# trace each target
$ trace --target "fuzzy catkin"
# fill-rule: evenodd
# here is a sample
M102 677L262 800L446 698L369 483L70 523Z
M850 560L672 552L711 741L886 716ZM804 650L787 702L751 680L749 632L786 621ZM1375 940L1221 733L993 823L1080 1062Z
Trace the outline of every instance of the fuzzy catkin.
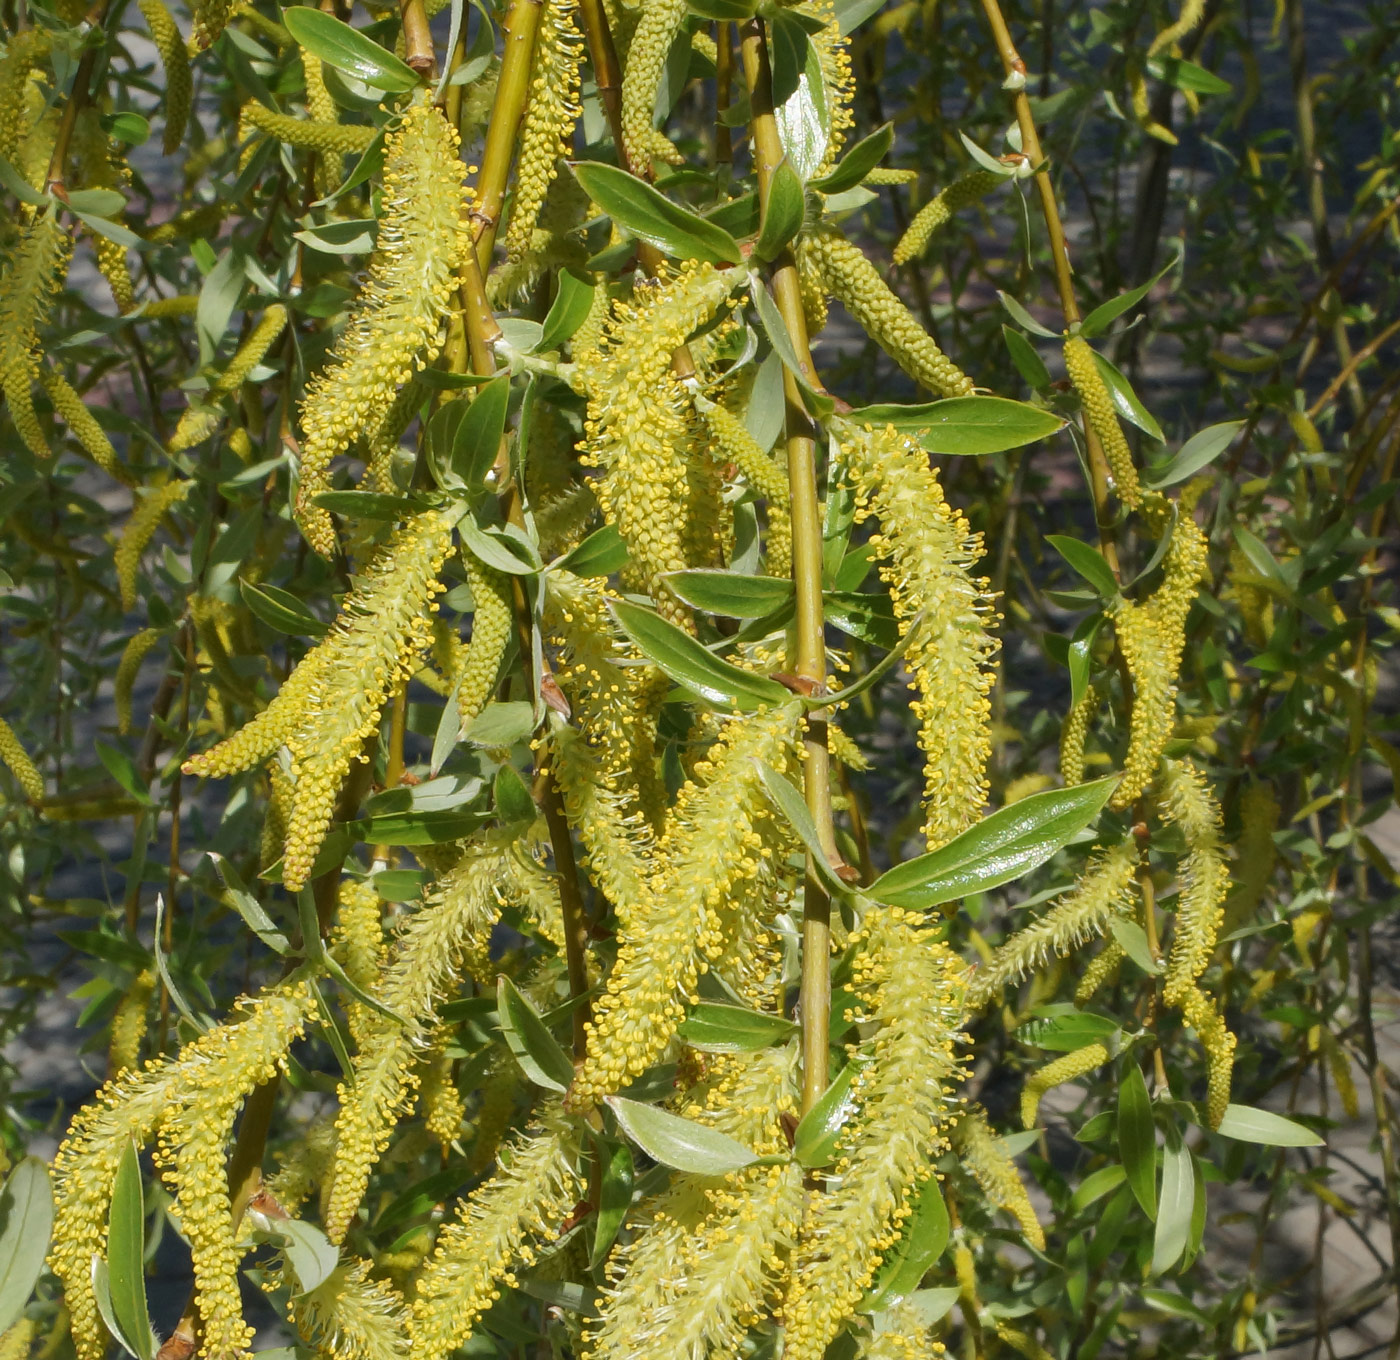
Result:
M1278 857L1274 836L1282 811L1270 783L1259 779L1247 785L1239 799L1240 832L1236 842L1233 876L1236 885L1227 902L1222 931L1227 934L1249 920L1262 902L1272 880Z
M466 1200L455 1221L444 1228L419 1277L408 1328L414 1360L443 1360L468 1338L477 1320L506 1287L515 1286L515 1263L531 1264L536 1254L532 1243L557 1232L560 1221L575 1204L583 1187L576 1170L578 1130L553 1104L542 1114L540 1131L516 1141L510 1159Z
M113 1079L138 1065L140 1048L147 1032L148 1014L157 979L155 968L147 968L135 977L113 1016L111 1023L108 1056L108 1077Z
M740 473L766 502L768 533L766 569L771 576L786 577L791 573L792 535L788 503L788 481L783 471L759 445L739 418L722 405L696 402L713 440L717 456L734 464Z
M193 482L180 478L173 478L161 486L147 492L134 508L122 532L114 552L114 562L123 609L130 612L137 602L138 576L141 558L165 515L171 509L184 501L193 488Z
M1154 38L1149 47L1147 55L1149 59L1178 42L1196 28L1202 20L1205 10L1205 0L1183 0L1181 11L1177 20L1160 31Z
M911 705L920 722L919 743L925 758L924 834L931 850L953 838L981 815L987 793L986 766L990 753L990 690L994 679L991 664L997 645L985 622L992 611L987 582L970 571L982 554L982 543L962 515L948 504L927 455L917 440L891 427L848 431L841 439L842 455L856 490L856 518L878 517L880 530L869 542L881 561L881 576L890 588L902 635L917 631L904 660L920 697Z
M969 1010L977 1010L992 1001L1007 985L1018 982L1053 958L1067 956L1087 941L1101 935L1114 916L1124 914L1131 903L1139 855L1135 842L1129 839L1094 857L1074 888L1040 916L1001 945L986 966L978 970L969 986L967 1002Z
M653 155L676 165L683 159L664 137L657 138L654 120L658 90L672 43L687 12L685 0L643 0L638 21L627 54L621 89L621 119L626 163L639 174L648 173Z
M850 40L842 32L833 0L805 0L795 8L804 15L822 22L823 27L811 35L811 46L819 60L827 110L827 140L816 174L825 175L835 166L848 135L855 125L852 103L856 88L849 52Z
M274 303L268 307L211 386L207 398L208 402L216 402L237 392L253 369L260 363L286 327L288 315L285 305ZM210 436L217 426L218 416L206 406L189 407L182 415L169 444L170 452L179 452L194 446Z
M1027 1078L1021 1095L1021 1115L1023 1125L1027 1130L1035 1126L1040 1102L1044 1095L1053 1088L1073 1081L1107 1062L1110 1056L1106 1047L1100 1043L1093 1043L1065 1054L1038 1069Z
M1142 502L1142 490L1130 448L1120 426L1111 395L1089 344L1082 336L1070 336L1064 343L1064 356L1067 374L1082 402L1090 425L1102 445L1119 497L1127 508L1136 509Z
M54 209L36 217L22 228L0 270L0 315L5 318L0 330L0 386L18 434L35 457L48 458L51 451L33 405L32 385L39 375L39 332L48 319L53 300L63 283L72 249L72 239L60 222Z
M370 1277L370 1262L355 1260L339 1265L314 1291L294 1296L287 1305L301 1339L318 1354L340 1360L405 1360L410 1353L407 1333L404 1300L390 1284Z
M973 1104L955 1126L953 1138L963 1164L972 1174L982 1191L993 1204L1009 1213L1016 1219L1029 1243L1039 1251L1046 1249L1044 1231L1036 1215L1025 1186L1001 1138L988 1125L985 1110Z
M500 665L508 646L512 623L512 600L509 583L502 574L483 564L470 553L464 553L464 563L475 606L470 643L460 669L453 678L455 684L460 721L464 727L476 717L491 699Z
M862 1360L936 1360L945 1353L943 1347L930 1339L930 1328L917 1304L903 1299L882 1311L872 1334L862 1340L859 1354Z
M839 299L857 322L911 378L944 397L971 395L974 382L948 358L884 281L876 268L859 247L845 238L835 227L823 226L802 238L801 250L811 259L827 291Z
M1091 685L1086 690L1079 702L1073 706L1063 725L1059 754L1061 775L1067 788L1084 782L1085 766L1084 752L1089 728L1100 701L1097 690Z
M40 802L44 796L44 783L41 775L11 727L4 718L0 716L0 761L6 765L19 783L27 799L34 804Z
M391 408L399 388L436 356L441 344L440 331L453 299L459 266L471 244L464 217L466 197L456 132L427 100L420 97L405 112L397 130L386 140L382 212L375 251L356 305L325 370L310 381L300 415L303 433L296 514L310 545L326 557L335 551L335 532L329 512L312 504L314 496L328 488L331 463Z
M31 26L7 37L5 54L0 59L0 156L14 165L17 152L28 128L29 117L27 107L31 73L39 60L50 48L50 37L44 28Z
M1180 1001L1183 1016L1188 1024L1197 1031L1207 1059L1207 1108L1208 1122L1212 1128L1217 1128L1229 1104L1236 1037L1228 1028L1218 1008L1195 984L1185 990Z
M166 157L174 154L183 141L192 103L193 88L187 47L174 19L163 0L138 0L139 9L145 19L160 60L164 76L165 118L162 149Z
M1074 999L1077 1005L1084 1005L1117 973L1127 953L1116 940L1112 940L1091 960L1085 969L1075 990Z
M82 448L105 473L130 486L135 482L133 476L117 459L116 452L105 432L77 392L58 371L42 368L39 378L56 412L64 421Z
M139 631L130 638L124 647L115 672L113 686L114 700L118 721L118 733L127 736L132 730L132 703L134 686L142 663L163 635L159 629L147 628Z
M1181 866L1174 935L1164 977L1163 998L1170 1005L1181 1005L1186 994L1209 966L1223 916L1223 904L1228 892L1229 878L1220 839L1220 809L1202 773L1187 760L1167 761L1160 791L1160 803L1165 817L1180 828L1188 850Z
M316 151L328 156L363 153L376 135L376 129L370 126L301 118L277 112L257 103L248 103L242 110L241 117L243 122L287 144Z
M892 257L895 264L901 265L922 255L936 231L964 207L979 200L1005 181L1006 177L991 171L980 169L964 173L934 196L914 217L895 248Z

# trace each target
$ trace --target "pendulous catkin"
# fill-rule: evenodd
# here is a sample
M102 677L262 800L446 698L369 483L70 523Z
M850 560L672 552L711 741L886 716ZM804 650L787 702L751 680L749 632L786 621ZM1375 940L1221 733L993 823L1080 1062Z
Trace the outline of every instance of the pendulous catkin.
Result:
M367 125L354 125L316 119L305 119L277 112L257 103L244 105L241 116L244 123L288 144L313 150L329 156L363 153L376 135L376 129Z
M903 264L922 255L936 231L964 207L979 200L1006 180L1006 176L987 170L980 169L964 173L933 197L914 217L895 248L892 257L895 264Z
M40 802L44 796L44 783L41 775L11 727L4 719L0 716L0 759L15 777L28 800L34 803Z
M1041 1099L1050 1089L1073 1081L1107 1062L1110 1056L1106 1047L1100 1043L1093 1043L1065 1054L1038 1069L1027 1078L1021 1097L1021 1114L1023 1126L1027 1129L1035 1127Z
M1090 425L1102 446L1119 497L1128 508L1135 509L1142 503L1142 490L1131 451L1119 423L1112 398L1089 343L1082 336L1070 336L1064 342L1064 356L1067 374L1082 402Z
M654 119L658 90L672 43L687 12L686 0L643 0L638 21L628 50L621 91L621 113L624 148L627 162L639 174L648 174L653 155L679 165L683 158L665 139L655 136Z
M64 421L83 449L104 472L127 485L135 484L133 476L118 460L115 450L105 432L72 385L58 371L46 368L41 370L39 378L56 412Z
M138 0L138 6L147 23L163 69L165 98L165 120L162 149L166 156L173 155L183 141L192 103L193 88L187 46L172 15L162 0Z
M985 1112L980 1106L972 1105L954 1127L953 1140L963 1164L971 1173L983 1192L993 1204L1009 1213L1016 1219L1029 1243L1038 1250L1046 1248L1044 1231L1036 1215L1024 1183L1003 1141L989 1126Z
M114 562L123 608L129 611L136 606L140 561L162 519L170 509L184 501L193 488L193 482L180 478L173 478L159 487L148 491L134 508L122 532L114 552Z
M0 268L0 315L5 318L0 330L0 387L16 429L34 457L48 458L51 452L33 405L32 385L39 376L39 331L47 321L54 297L63 283L72 249L72 240L52 208L25 224Z

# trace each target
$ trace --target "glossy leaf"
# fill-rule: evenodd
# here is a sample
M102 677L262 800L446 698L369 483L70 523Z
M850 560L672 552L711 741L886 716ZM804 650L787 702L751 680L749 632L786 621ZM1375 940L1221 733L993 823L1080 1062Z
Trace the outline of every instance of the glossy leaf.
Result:
M785 99L778 101L774 113L783 147L800 179L805 183L815 174L825 156L830 140L831 121L828 96L820 60L813 44L807 40L804 51L804 63L794 91ZM794 16L793 9L785 9L779 13ZM788 32L795 32L795 26L788 25Z
M468 488L480 487L497 458L504 432L510 393L510 376L502 374L476 392L458 423L453 439L450 460L451 469Z
M834 408L834 399L815 384L812 372L801 363L781 313L769 294L763 281L756 275L751 275L750 296L765 332L784 366L793 376L801 387L808 410L819 419L829 415Z
M1042 864L1095 820L1118 784L1118 775L1076 786L1033 795L993 814L938 850L905 863L885 873L866 890L873 899L893 905L926 909L1010 882Z
M239 590L243 601L254 615L276 631L292 636L320 638L328 631L328 626L312 614L300 600L289 592L270 585L255 585L246 581L239 581Z
M1058 333L1046 327L1036 320L1016 298L1005 292L999 291L998 295L1003 305L1014 321L1023 328L1040 337L1053 339L1058 338Z
M1084 1178L1071 1197L1071 1207L1077 1212L1082 1212L1113 1191L1126 1181L1126 1172L1120 1163L1111 1163L1092 1172Z
M781 161L773 174L757 240L754 245L754 254L763 261L772 261L795 237L802 226L805 209L805 198L802 183L787 161Z
M1033 1019L1015 1030L1016 1040L1044 1049L1055 1051L1074 1051L1093 1043L1102 1042L1119 1031L1119 1023L1109 1018L1089 1012L1074 1012L1069 1014Z
M1119 1152L1128 1183L1137 1201L1149 1218L1155 1219L1157 1194L1156 1155L1156 1135L1151 1102L1141 1070L1134 1061L1128 1061L1120 1084L1117 1108L1116 1133Z
M627 546L616 526L608 524L593 532L553 565L581 577L608 576L622 569L628 559Z
M526 701L492 701L462 730L461 739L485 747L508 747L528 737L535 727L534 706Z
M830 174L814 182L812 187L825 194L837 194L859 185L872 170L876 168L888 153L893 141L894 132L892 123L886 123L849 149Z
M53 1220L53 1203L47 1166L38 1157L27 1157L18 1162L10 1174L0 1195L0 1331L6 1330L18 1320L44 1269Z
M316 1225L297 1219L273 1220L275 1235L282 1239L282 1249L296 1280L296 1294L303 1295L313 1291L326 1281L339 1265L339 1250Z
M677 1031L687 1045L699 1051L717 1054L755 1051L790 1037L797 1029L795 1024L781 1016L751 1010L745 1007L710 1001L699 1001L691 1010Z
M844 591L831 591L823 594L825 619L852 636L886 649L894 649L900 640L899 628L891 598L885 593L860 593Z
M599 1200L595 1221L595 1229L589 1264L596 1269L605 1259L615 1240L631 1204L635 1179L634 1161L629 1146L624 1142L616 1142L609 1147L602 1162L602 1173L599 1188Z
M1243 1105L1229 1104L1216 1131L1225 1136L1240 1141L1278 1147L1303 1147L1322 1146L1324 1139L1307 1127L1270 1111Z
M924 1182L899 1240L887 1255L861 1307L861 1312L875 1312L895 1305L914 1293L925 1275L943 1254L949 1240L950 1221L937 1178L930 1174Z
M675 204L650 185L616 167L597 162L574 163L573 172L590 199L622 229L677 258L738 265L742 260L742 253L731 235L720 227Z
M1185 443L1167 463L1156 465L1149 469L1145 481L1155 489L1163 489L1183 482L1210 465L1226 450L1247 422L1231 421L1212 425L1200 431Z
M749 1148L720 1132L651 1105L615 1095L605 1099L627 1136L656 1162L679 1171L708 1176L720 1176L752 1164L758 1158Z
M752 0L688 0L688 7L693 13L716 22L740 22L752 16L756 7Z
M224 900L232 906L258 938L278 955L286 954L291 948L290 942L243 881L230 861L219 853L211 851L207 854L224 886Z
M1033 346L1020 332L1003 323L1002 330L1004 341L1014 364L1028 384L1037 391L1049 388L1052 380L1048 369Z
M758 767L761 780L767 797L784 817L806 847L812 868L829 892L841 897L850 896L853 887L837 875L821 842L815 823L803 797L790 781L766 764L759 762Z
M595 293L594 286L569 269L559 271L556 295L545 318L541 336L537 349L543 353L554 350L574 335L587 316L592 306Z
M420 84L420 78L406 63L364 34L329 14L310 6L296 5L283 10L283 22L295 40L308 52L337 69L374 88L394 92L405 92Z
M1161 1274L1176 1265L1185 1249L1189 1238L1195 1197L1194 1171L1190 1151L1179 1140L1174 1148L1169 1145L1164 1152L1161 1185L1153 1247L1152 1272Z
M1100 334L1118 317L1140 302L1162 278L1179 264L1179 257L1173 259L1148 281L1095 307L1082 321L1079 331L1087 340Z
M1075 571L1106 599L1115 599L1119 593L1118 581L1107 561L1096 548L1079 540L1063 535L1049 534L1044 537Z
M857 1104L851 1087L862 1065L857 1060L847 1063L800 1121L794 1135L793 1155L804 1168L817 1169L830 1165L835 1161L838 1143L842 1132L856 1112Z
M935 454L977 456L1011 450L1049 437L1063 428L1064 422L1059 416L1030 404L993 396L954 397L919 405L876 404L853 410L848 418L858 424L879 427L888 424L917 437L924 448Z
M503 1033L510 1051L525 1074L535 1084L561 1093L567 1090L574 1077L573 1063L555 1039L529 1001L519 991L510 979L503 975L498 978L497 993L497 1009Z
M785 604L793 597L793 583L787 578L744 575L727 571L698 569L667 573L665 578L675 594L688 604L706 613L737 618L762 618Z
M1158 442L1165 442L1165 437L1158 423L1141 401L1126 376L1107 358L1095 351L1093 357L1108 390L1118 414Z

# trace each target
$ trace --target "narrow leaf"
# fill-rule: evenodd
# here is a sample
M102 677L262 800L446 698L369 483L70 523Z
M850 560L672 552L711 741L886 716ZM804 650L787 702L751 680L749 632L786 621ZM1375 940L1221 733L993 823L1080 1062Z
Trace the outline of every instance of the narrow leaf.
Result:
M1154 1273L1162 1273L1172 1268L1179 1261L1188 1241L1195 1196L1194 1171L1190 1152L1181 1141L1174 1147L1168 1146L1164 1152L1162 1181L1158 1209L1151 1268Z
M556 296L544 321L542 333L537 348L540 352L547 352L558 348L576 332L587 316L594 300L594 286L569 269L559 271Z
M758 1158L749 1148L724 1134L661 1109L619 1096L609 1096L606 1101L626 1134L653 1160L672 1169L706 1176L720 1176L752 1164Z
M504 431L510 392L510 375L504 373L478 390L458 423L453 439L450 460L451 470L470 488L480 487L497 458Z
M0 1332L6 1330L18 1320L43 1271L52 1228L53 1204L47 1167L38 1157L25 1157L14 1167L0 1195Z
M709 1053L726 1053L749 1052L764 1048L789 1037L796 1032L797 1025L783 1017L725 1003L702 1001L695 1005L678 1029L679 1036L692 1048Z
M976 456L1005 451L1045 439L1059 431L1066 423L1057 415L1030 404L991 395L952 398L916 405L877 404L853 410L848 418L859 425L894 425L902 431L917 436L923 447L934 454Z
M929 1174L899 1240L885 1258L870 1292L860 1306L862 1312L872 1312L891 1307L914 1294L923 1278L943 1253L950 1236L950 1221L937 1178Z
M629 1146L623 1141L613 1145L602 1162L602 1173L592 1249L590 1255L590 1268L597 1268L605 1259L615 1240L631 1203L635 1178L634 1162Z
M788 779L762 762L756 762L764 789L769 799L785 818L806 847L814 872L831 893L841 897L849 897L854 889L837 875L821 843L815 822L802 796Z
M1142 300L1161 278L1176 267L1180 260L1177 256L1146 282L1095 307L1081 322L1081 333L1086 338L1092 338L1103 332L1114 320Z
M337 69L375 88L393 92L409 91L421 83L419 77L407 64L363 33L331 15L312 6L296 5L283 10L283 21L289 32L305 50Z
M1216 1131L1235 1140L1271 1146L1288 1147L1321 1146L1325 1140L1302 1124L1269 1111L1244 1105L1229 1104Z
M805 198L802 183L785 158L778 166L772 179L758 237L754 246L754 253L760 260L771 261L792 241L802 226L805 208Z
M135 1146L129 1143L124 1149L114 1182L109 1221L107 1256L110 1296L113 1313L123 1336L139 1360L151 1360L154 1351L144 1278L145 1220L141 1170Z
M1091 545L1065 535L1051 534L1044 537L1075 571L1106 599L1115 599L1119 593L1118 582L1111 568L1100 552Z
M1242 421L1231 421L1212 425L1200 431L1185 443L1168 462L1150 469L1146 481L1153 489L1162 489L1182 482L1208 466L1227 449L1246 422Z
M596 162L579 162L572 167L578 181L593 202L621 228L677 258L738 265L742 260L742 252L732 236L720 227L675 204L650 185L619 168Z
M814 182L812 187L825 194L836 194L855 187L882 161L893 143L893 124L886 123L849 149L830 174Z
M794 1135L793 1157L805 1168L816 1169L830 1165L835 1159L841 1133L856 1111L856 1102L851 1087L861 1068L860 1061L852 1061L845 1066L800 1121Z
M561 1048L529 1001L518 990L510 979L503 975L498 978L497 1008L506 1042L517 1062L528 1078L536 1084L560 1092L566 1091L573 1080L574 1072L573 1063Z
M615 525L607 524L592 533L573 549L555 562L554 567L566 570L580 577L608 576L620 570L628 560L628 548Z
M1141 1070L1135 1062L1129 1061L1119 1089L1117 1112L1117 1144L1128 1182L1136 1199L1149 1218L1156 1219L1156 1138L1151 1102Z

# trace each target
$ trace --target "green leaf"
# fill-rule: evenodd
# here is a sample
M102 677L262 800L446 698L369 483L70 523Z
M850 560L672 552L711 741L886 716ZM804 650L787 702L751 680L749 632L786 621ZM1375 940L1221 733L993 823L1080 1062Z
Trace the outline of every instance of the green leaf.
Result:
M789 1037L796 1032L797 1025L781 1016L764 1013L725 1003L701 1001L694 1006L677 1031L690 1047L706 1053L728 1053L749 1052L764 1048Z
M591 200L620 228L675 257L715 263L739 264L744 257L733 237L723 229L670 201L652 186L621 169L597 162L573 163L574 175Z
M1194 1171L1190 1152L1179 1139L1175 1147L1168 1145L1164 1152L1162 1181L1158 1206L1151 1270L1155 1273L1162 1273L1172 1268L1180 1259L1188 1241L1195 1195Z
M360 838L367 843L404 846L444 844L471 835L489 819L482 813L451 811L415 811L374 816L353 824L361 833Z
M794 1134L793 1155L800 1165L809 1169L818 1169L834 1163L841 1133L856 1112L857 1103L852 1093L852 1085L862 1066L861 1061L848 1062L800 1121Z
M507 764L500 767L493 782L493 802L498 820L505 826L529 826L537 817L538 811L528 787L518 772L511 766Z
M141 250L148 248L148 242L136 233L104 216L74 209L74 214L83 224L96 233L128 249Z
M1244 1105L1229 1104L1216 1131L1235 1140L1278 1147L1307 1147L1323 1145L1324 1139L1304 1125L1269 1111Z
M792 696L781 684L766 677L743 670L715 656L681 629L651 611L625 601L613 601L611 607L621 627L642 652L676 683L690 690L715 707L748 711L789 702Z
M497 995L497 1009L503 1033L509 1048L525 1075L535 1084L561 1093L567 1090L574 1077L573 1063L555 1039L529 1001L518 990L510 979L503 975L498 978Z
M1107 358L1095 351L1094 359L1119 415L1142 430L1151 438L1159 442L1165 442L1165 437L1158 423L1141 402L1125 375Z
M151 802L148 786L143 781L134 761L127 753L100 741L94 741L94 748L102 764L122 788L134 798L144 803Z
M627 562L629 549L615 525L607 524L589 535L573 549L555 562L553 567L566 570L580 577L608 576L620 570Z
M419 76L404 62L363 33L319 9L305 5L296 5L283 10L283 23L302 48L337 69L374 88L394 92L405 92L422 83Z
M754 245L754 254L763 261L772 261L795 238L802 225L805 211L805 198L802 184L785 158L777 167L772 178L758 237Z
M282 1250L297 1283L296 1297L310 1293L326 1281L339 1265L339 1249L331 1243L321 1229L310 1223L296 1219L271 1220L273 1233L282 1240Z
M463 543L482 563L498 571L511 575L534 575L540 568L526 561L507 544L511 541L499 533L482 529L469 515L458 522L457 528Z
M710 1128L653 1106L615 1095L605 1098L627 1136L655 1161L674 1170L706 1176L721 1176L749 1165L758 1160L757 1155L737 1140Z
M718 22L741 22L754 14L756 6L752 0L688 0L688 8L694 13L704 18Z
M777 104L774 112L782 145L798 176L805 183L815 174L825 156L830 140L830 122L829 101L820 59L812 43L805 42L805 59L796 88L790 96ZM781 12L791 14L791 9Z
M949 1218L936 1177L930 1174L925 1181L911 1215L899 1240L887 1255L868 1294L860 1306L861 1312L875 1312L895 1305L914 1293L925 1275L937 1261L946 1247L950 1232Z
M1152 489L1162 489L1182 482L1209 465L1227 449L1246 421L1231 421L1208 426L1189 439L1168 462L1150 468L1144 480Z
M293 233L294 238L322 253L339 255L368 253L374 248L377 219L358 219L352 220L327 222Z
M557 349L575 333L586 318L592 306L595 294L594 286L571 270L562 269L557 276L557 293L544 321L541 337L536 348L542 353Z
M1142 1073L1136 1062L1128 1061L1119 1089L1116 1126L1118 1149L1130 1187L1139 1204L1150 1219L1156 1219L1156 1137L1151 1102Z
M1121 1164L1112 1163L1089 1174L1076 1189L1071 1198L1071 1206L1075 1212L1082 1212L1123 1184L1126 1179L1126 1172Z
M835 17L839 33L846 38L883 7L885 0L837 0L834 7Z
M1097 636L1105 621L1103 613L1096 613L1081 621L1069 643L1066 660L1070 674L1072 691L1071 706L1076 708L1087 692L1092 670L1092 652Z
M794 596L791 579L743 575L730 571L697 569L667 573L665 577L675 594L688 604L707 613L729 617L750 619L764 617L788 602Z
M903 1299L906 1308L913 1310L923 1328L931 1328L949 1313L961 1296L961 1290L956 1285L916 1290ZM874 1319L877 1335L880 1330L880 1314Z
M993 396L956 397L917 405L877 404L853 410L847 418L856 424L879 426L891 424L903 432L916 436L927 451L942 455L985 455L1021 447L1056 434L1066 423L1059 416L1030 404Z
M779 9L769 21L769 49L771 57L772 89L771 95L775 107L783 105L798 91L807 63L807 53L810 42L807 30L793 10Z
M141 1168L134 1144L128 1143L123 1151L114 1182L109 1218L107 1253L109 1292L113 1313L124 1339L138 1360L151 1360L155 1350L148 1310L144 1275L145 1219Z
M826 194L837 194L859 185L884 158L893 143L893 123L886 123L850 148L830 174L814 182L812 188Z
M1164 58L1154 58L1147 63L1147 69L1155 77L1180 90L1198 94L1221 95L1231 93L1232 85L1219 76L1196 63L1183 58L1168 57Z
M788 779L762 762L756 762L763 787L769 799L784 816L805 846L816 875L831 893L840 897L849 897L853 891L852 885L846 883L836 873L821 843L815 823L803 797Z
M528 737L535 727L534 707L529 701L492 701L462 730L461 739L476 745L488 747L508 747Z
M815 385L812 373L801 364L786 325L778 308L771 298L763 281L756 274L751 276L750 295L761 324L781 362L797 381L803 392L807 408L820 419L830 415L834 407L834 399Z
M1099 551L1091 545L1065 535L1051 534L1044 537L1075 571L1092 586L1103 598L1111 600L1119 595L1119 585L1112 569Z
M926 909L1015 880L1046 861L1096 818L1117 786L1119 777L1115 775L1085 784L1033 795L989 816L936 851L892 868L865 891L869 896L891 905Z
M426 503L415 497L396 496L390 494L347 489L318 493L313 499L313 504L343 517L364 521L393 522L404 519L426 508Z
M1192 1321L1203 1327L1208 1329L1214 1326L1210 1318L1189 1300L1179 1293L1174 1291L1144 1288L1140 1291L1144 1301L1151 1306L1167 1314Z
M278 632L291 636L321 638L328 630L328 626L314 616L296 595L271 585L256 585L240 579L239 586L241 598L250 611L259 619Z
M1019 1027L1014 1034L1019 1041L1044 1049L1055 1051L1074 1051L1093 1043L1102 1042L1118 1032L1120 1025L1112 1019L1089 1012L1075 1012L1071 1014L1034 1019Z
M1087 340L1102 333L1116 318L1136 305L1164 276L1178 265L1180 256L1171 261L1146 282L1095 307L1081 322L1080 332Z
M1047 328L1037 321L1016 298L1005 292L999 290L998 295L1003 305L1016 323L1031 333L1044 338L1059 338L1056 332Z
M1007 348L1013 362L1027 383L1036 391L1041 391L1050 387L1052 379L1048 369L1036 350L1020 332L1003 323L1002 332Z
M504 432L510 393L510 375L504 373L479 389L459 421L453 439L449 466L468 488L479 488L496 461Z
M590 1268L596 1269L605 1259L615 1240L631 1204L635 1179L635 1169L630 1147L624 1142L618 1142L609 1149L605 1157L600 1157L602 1169L594 1236L589 1262Z
M1138 967L1150 976L1162 971L1162 964L1154 958L1144 930L1135 922L1123 917L1113 917L1108 924L1113 938Z
M74 190L68 194L68 206L76 212L104 217L110 217L123 211L126 206L126 198L114 189L96 189Z
M39 208L43 207L52 201L50 196L35 190L7 159L0 157L0 183L22 202L29 206Z
M887 594L860 593L837 590L825 592L823 597L825 619L850 635L888 650L897 647L900 642L899 628L892 601Z
M290 951L290 941L277 927L274 921L246 886L234 867L223 855L210 850L208 857L214 865L224 888L223 900L231 904L260 940L280 956Z
M0 1331L6 1330L18 1320L44 1269L52 1229L53 1203L47 1167L38 1157L26 1157L19 1162L10 1174L0 1195Z

